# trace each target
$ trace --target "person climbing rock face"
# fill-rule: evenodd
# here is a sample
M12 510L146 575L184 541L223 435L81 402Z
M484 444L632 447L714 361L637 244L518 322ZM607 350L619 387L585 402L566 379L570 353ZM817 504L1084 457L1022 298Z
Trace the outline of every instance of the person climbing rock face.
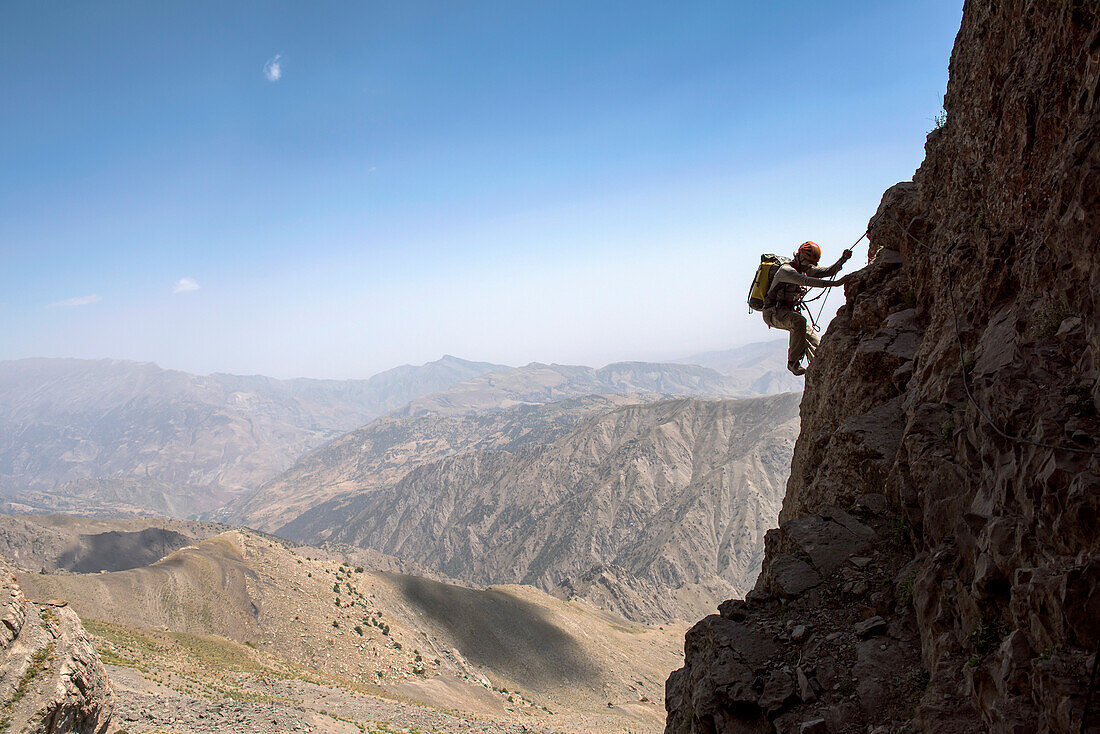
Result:
M852 255L851 250L845 250L839 260L828 268L817 267L821 257L821 248L813 241L806 241L797 250L792 261L781 265L774 274L764 302L763 319L768 326L790 331L788 369L796 375L803 375L812 360L820 341L808 324L805 316L800 312L803 308L803 300L809 287L826 287L843 286L852 275L836 280L826 280L841 270L842 266ZM806 368L800 363L805 356Z

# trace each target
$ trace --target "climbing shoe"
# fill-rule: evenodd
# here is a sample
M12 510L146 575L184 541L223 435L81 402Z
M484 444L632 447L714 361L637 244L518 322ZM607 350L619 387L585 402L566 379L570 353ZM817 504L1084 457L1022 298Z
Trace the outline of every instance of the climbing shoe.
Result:
M806 369L801 366L799 362L795 362L789 362L787 366L788 368L794 375L798 376L805 375Z

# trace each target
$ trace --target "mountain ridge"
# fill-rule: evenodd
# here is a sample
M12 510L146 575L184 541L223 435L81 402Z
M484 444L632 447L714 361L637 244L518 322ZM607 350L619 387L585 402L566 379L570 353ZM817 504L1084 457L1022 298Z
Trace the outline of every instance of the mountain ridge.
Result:
M748 587L758 561L764 523L776 512L786 460L797 421L798 394L710 402L687 398L624 407L587 419L553 443L523 446L515 450L486 449L450 456L414 468L392 487L339 496L308 511L278 531L280 535L307 542L333 541L368 547L424 565L472 583L527 583L558 594L593 598L631 619L671 618L710 603L723 589ZM681 598L671 602L645 603L659 590L679 589ZM702 534L694 537L678 525L690 523ZM675 511L677 522L669 525L660 513ZM722 531L702 530L717 522Z
M694 365L654 362L632 361L612 363L599 368L576 365L551 364L536 362L515 369L485 374L468 380L442 392L426 395L411 401L399 411L401 415L460 413L502 408L525 403L546 403L586 395L644 393L715 398L748 397L755 394L742 382L706 367Z
M416 367L400 367L362 381L291 380L219 374L198 376L149 364L116 360L31 359L0 362L0 492L14 509L77 509L134 512L164 512L182 517L211 509L291 465L298 456L420 394L443 388L502 366L451 359Z
M480 448L517 446L523 443L543 443L571 428L584 417L629 403L656 400L658 396L586 396L544 405L522 404L472 415L468 414L403 416L399 414L388 414L331 442L303 457L290 468L263 485L256 491L240 498L210 515L212 519L274 532L311 508L338 495L354 491L362 492L393 484L416 466L451 455Z

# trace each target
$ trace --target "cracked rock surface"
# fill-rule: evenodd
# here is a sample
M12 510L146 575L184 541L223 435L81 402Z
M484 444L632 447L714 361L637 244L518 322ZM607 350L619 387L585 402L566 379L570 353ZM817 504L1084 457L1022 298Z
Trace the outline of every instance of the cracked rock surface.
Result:
M29 602L8 567L0 562L0 707L0 729L31 734L99 734L106 731L110 721L113 696L105 669L92 643L72 609L62 599L40 604Z

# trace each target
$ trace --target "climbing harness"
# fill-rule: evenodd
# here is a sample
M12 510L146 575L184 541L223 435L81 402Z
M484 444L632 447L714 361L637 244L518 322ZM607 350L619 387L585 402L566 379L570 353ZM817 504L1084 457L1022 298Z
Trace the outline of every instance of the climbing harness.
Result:
M766 306L765 302L775 273L782 265L791 262L789 258L782 257L771 254L763 254L749 291L748 304L750 311L763 311ZM818 325L828 296L829 288L824 288L821 293L813 298L800 300L793 309L804 311L815 332L820 332L820 326ZM799 252L820 257L820 247L811 241L807 241L799 247ZM825 298L815 318L807 304L819 300ZM850 255L852 251L867 234L866 230L859 239L843 252ZM836 280L834 275L830 280Z
M958 311L954 293L953 274L950 257L955 245L946 250L931 247L913 235L887 211L881 212L891 221L908 237L919 246L931 252L946 256L946 272L948 280L948 292L952 313L955 334L959 352L959 367L963 386L968 399L980 416L996 433L1007 440L1057 451L1066 451L1100 457L1100 451L1067 446L1058 446L1010 434L998 426L980 405L972 394L967 376L964 355L964 347L959 324Z

